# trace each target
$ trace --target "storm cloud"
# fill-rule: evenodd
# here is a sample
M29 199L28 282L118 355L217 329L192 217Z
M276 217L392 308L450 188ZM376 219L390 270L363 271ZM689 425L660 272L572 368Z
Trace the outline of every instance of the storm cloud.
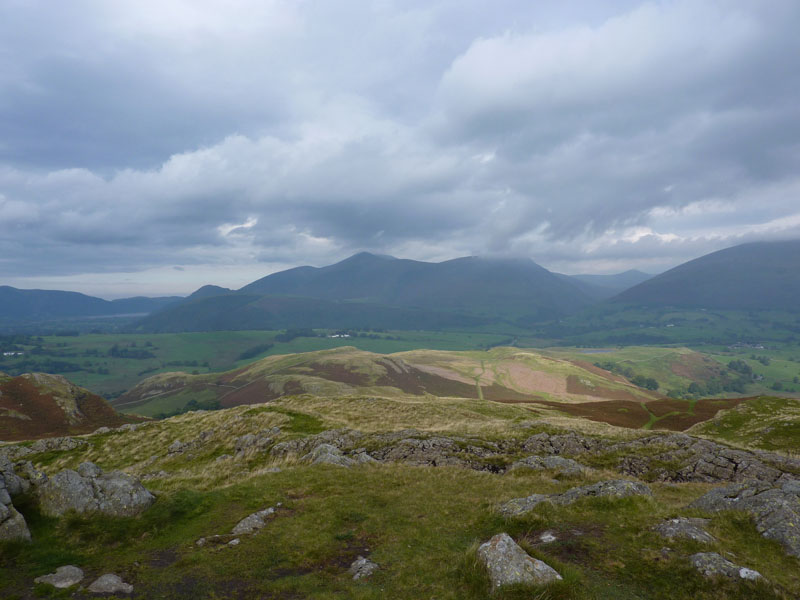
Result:
M470 254L527 255L546 267L563 272L611 272L632 268L655 272L710 251L749 240L800 237L800 6L795 2L588 2L582 3L530 2L246 2L0 2L0 284L76 289L106 296L189 292L207 282L237 287L272 271L299 264L328 264L361 249L423 260L440 260Z

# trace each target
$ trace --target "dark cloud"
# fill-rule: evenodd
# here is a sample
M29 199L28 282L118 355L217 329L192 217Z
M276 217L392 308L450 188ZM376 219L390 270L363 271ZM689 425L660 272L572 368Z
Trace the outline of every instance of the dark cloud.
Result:
M231 6L172 2L150 5L85 1L76 3L5 3L0 15L0 278L15 285L48 277L95 288L115 273L129 273L130 284L156 291L189 291L200 283L240 284L269 270L302 263L325 264L362 249L434 261L467 254L522 254L561 271L661 270L691 257L743 241L799 235L800 101L800 7L789 0L760 5L747 2L508 2L502 11L479 0L402 3L238 2Z

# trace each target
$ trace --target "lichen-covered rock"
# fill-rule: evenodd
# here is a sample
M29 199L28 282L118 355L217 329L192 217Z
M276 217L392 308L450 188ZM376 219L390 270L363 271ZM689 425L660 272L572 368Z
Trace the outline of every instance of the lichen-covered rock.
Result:
M364 557L359 555L355 561L351 565L348 571L351 574L354 581L371 576L379 567L379 565Z
M670 540L678 538L688 539L704 543L712 543L715 539L703 528L711 522L707 519L679 517L678 518L668 519L656 526L654 530L662 536Z
M347 457L336 447L330 444L324 443L319 445L306 455L302 457L302 460L311 462L312 465L327 464L345 467L350 467L356 464L354 460Z
M569 505L582 498L595 497L621 498L638 495L645 496L652 496L651 490L644 484L637 482L625 480L611 480L569 489L561 494L544 495L540 494L533 494L526 497L513 499L501 505L499 511L502 515L509 517L525 514L543 502L549 502L559 505Z
M551 498L551 501L560 505L568 505L582 498L591 497L623 498L634 496L652 496L652 492L648 486L642 483L628 480L612 480L599 482L590 485L572 488L561 494L556 495Z
M739 510L747 512L754 518L757 529L763 537L779 541L790 555L800 557L800 485L793 481L789 481L778 487L764 482L753 482L736 484L712 490L692 503L690 507L711 512L726 510Z
M11 496L6 488L4 476L0 473L0 541L22 540L27 541L31 540L31 535L24 518L16 509L12 503Z
M54 451L70 451L88 444L86 440L69 437L57 437L53 438L48 438L40 439L31 444L30 449L33 453L38 453Z
M266 526L267 518L275 513L275 507L269 507L269 508L259 511L248 516L241 520L232 530L231 535L242 535L254 533Z
M699 553L692 555L689 559L691 564L706 577L725 577L731 579L757 580L762 578L761 574L754 570L736 565L718 554L709 552L707 553Z
M57 568L55 572L50 574L38 577L34 579L34 583L43 583L48 584L60 589L68 588L81 582L84 577L83 571L79 568L73 565L65 565Z
M141 485L138 479L118 471L104 473L92 463L85 463L78 467L85 475L67 468L49 479L37 488L38 500L43 513L52 516L59 516L71 510L81 513L99 512L113 516L135 516L153 504L155 497Z
M478 548L478 558L484 564L488 571L493 592L504 586L515 584L542 584L562 579L560 575L551 567L545 563L530 556L506 533L499 533Z
M129 594L133 592L133 586L124 582L117 574L109 573L101 576L96 580L87 588L90 593L99 594L115 594L120 593L125 594Z
M539 470L552 470L565 475L580 475L585 469L585 467L572 459L566 458L559 456L530 456L515 462L509 467L508 471L524 469Z
M546 502L550 500L550 496L545 494L533 494L526 497L512 499L500 506L499 512L506 517L512 517L521 515L531 511L542 502Z
M20 494L28 492L33 485L37 485L46 480L46 476L37 470L30 461L23 461L11 462L0 455L0 474L4 477L6 489L12 498Z

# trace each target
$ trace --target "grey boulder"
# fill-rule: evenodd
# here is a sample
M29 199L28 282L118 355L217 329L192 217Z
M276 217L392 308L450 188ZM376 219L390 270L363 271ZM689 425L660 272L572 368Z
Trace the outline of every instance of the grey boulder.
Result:
M356 560L351 565L348 571L352 576L353 581L368 577L374 573L379 567L379 565L362 556L358 556Z
M266 526L267 518L275 513L275 507L269 507L269 508L256 512L244 518L232 529L231 534L234 535L239 535L252 534Z
M704 543L710 543L714 542L714 538L703 528L708 525L709 519L678 517L678 518L669 519L661 523L654 528L655 531L665 538L670 540L678 538L688 539Z
M31 540L31 535L24 518L16 509L12 504L11 497L6 487L4 476L0 473L0 541L22 540L27 541Z
M87 588L90 593L99 594L114 594L118 593L129 594L133 592L133 585L125 583L117 574L108 573L101 576L96 580Z
M78 567L71 565L65 565L57 568L55 572L50 574L38 577L34 579L34 583L41 583L48 584L60 589L67 588L76 585L82 581L84 577L83 571Z
M694 554L689 559L691 564L701 573L706 577L725 577L731 579L755 580L762 579L762 575L757 571L744 567L738 566L716 553L707 552Z
M150 507L155 501L155 497L143 487L138 479L118 471L104 473L92 463L84 463L75 471L67 469L53 476L37 488L38 500L43 513L50 516L60 516L71 510L80 513L98 512L113 516L135 516Z
M800 488L794 480L777 487L766 482L754 482L732 485L712 490L689 505L692 508L713 512L728 510L738 510L746 512L753 517L757 529L763 537L775 540L782 544L789 555L800 557Z
M488 571L493 592L504 586L515 584L528 584L539 585L562 579L560 575L551 567L545 563L530 556L506 533L499 533L478 548L478 558Z

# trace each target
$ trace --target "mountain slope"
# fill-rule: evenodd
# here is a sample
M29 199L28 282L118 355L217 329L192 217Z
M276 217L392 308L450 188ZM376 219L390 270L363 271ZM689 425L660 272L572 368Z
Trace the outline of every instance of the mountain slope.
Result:
M119 414L102 398L73 384L62 376L39 373L30 373L14 377L0 375L0 440L8 441L91 432L102 426L115 427L132 420Z
M180 299L180 297L169 297L155 298L137 297L110 301L75 292L53 290L19 289L8 286L0 286L0 319L13 320L17 319L26 320L96 316L105 316L136 313L148 313L164 307Z
M300 267L269 275L233 292L212 285L201 288L184 301L143 319L136 326L144 332L298 328L349 328L430 329L472 327L500 321L523 325L563 316L589 305L593 300L573 282L564 280L529 260L489 259L469 256L436 264L361 253L335 264L320 268Z
M613 302L652 306L666 306L750 310L797 310L800 293L800 240L776 242L764 242L744 244L709 254L683 264L631 288L615 297Z

